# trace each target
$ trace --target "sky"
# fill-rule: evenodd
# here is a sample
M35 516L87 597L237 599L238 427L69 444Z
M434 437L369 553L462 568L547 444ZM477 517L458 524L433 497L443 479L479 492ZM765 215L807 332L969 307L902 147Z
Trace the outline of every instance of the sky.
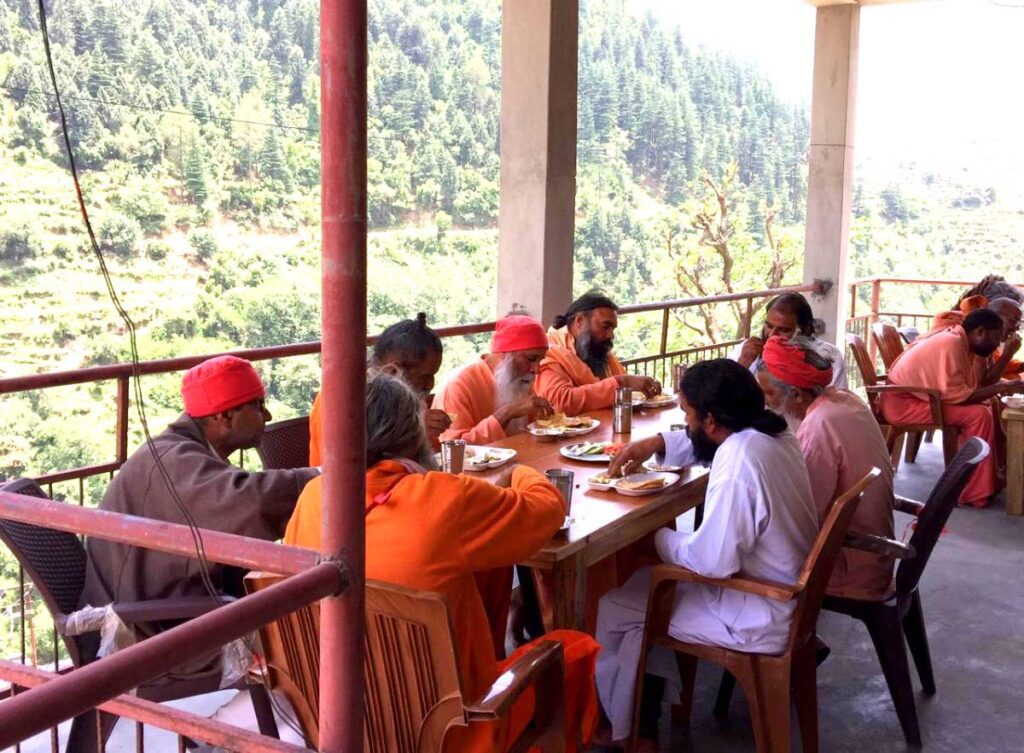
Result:
M928 0L921 2L861 9L860 56L855 141L859 161L911 160L948 169L1001 173L1004 179L1019 181L1019 169L1024 168L1024 148L1020 140L1024 117L1024 0ZM658 17L681 28L689 42L731 52L754 62L770 77L784 97L806 102L810 100L815 9L799 0L627 0L640 13L650 8Z

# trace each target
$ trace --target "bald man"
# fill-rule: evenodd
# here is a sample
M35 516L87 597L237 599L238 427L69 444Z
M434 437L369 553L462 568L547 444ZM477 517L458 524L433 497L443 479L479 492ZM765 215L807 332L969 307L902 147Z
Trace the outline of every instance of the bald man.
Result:
M1001 347L990 359L982 381L984 385L994 384L1002 379L1018 379L1024 369L1024 363L1013 358L1022 345L1019 333L1022 316L1021 306L1013 298L1001 297L990 302L986 307L998 314L1004 325Z

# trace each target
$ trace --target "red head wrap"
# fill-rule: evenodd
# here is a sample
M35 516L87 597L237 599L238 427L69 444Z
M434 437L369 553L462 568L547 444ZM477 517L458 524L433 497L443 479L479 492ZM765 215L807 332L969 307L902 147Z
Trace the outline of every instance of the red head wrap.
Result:
M188 370L184 376L181 390L186 413L195 418L210 416L235 408L265 396L264 386L257 372L249 361L229 355L209 359Z
M761 356L767 369L773 377L786 384L799 388L808 389L830 385L833 378L833 370L831 366L824 369L819 369L806 362L804 350L789 340L778 336L771 336L765 344Z
M547 349L549 345L546 333L541 323L537 320L531 317L523 315L509 315L497 322L495 332L491 344L491 353L501 353L535 349Z

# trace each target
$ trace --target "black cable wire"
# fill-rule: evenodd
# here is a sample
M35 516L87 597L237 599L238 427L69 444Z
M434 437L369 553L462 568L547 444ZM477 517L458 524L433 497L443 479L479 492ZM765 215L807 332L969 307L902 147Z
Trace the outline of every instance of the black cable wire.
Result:
M47 19L44 0L37 0L42 36L49 74L61 124L61 132L66 149L71 174L81 215L89 238L92 250L97 260L110 298L118 314L124 322L129 335L133 391L137 413L144 433L146 443L162 481L186 521L192 537L203 585L214 602L219 606L226 602L216 589L210 576L209 560L206 555L199 526L179 495L172 479L155 447L149 428L145 410L135 323L123 305L114 286L101 249L98 243L85 202L70 137L66 116L57 81L48 32ZM280 705L275 698L261 662L257 662L262 683L267 689L272 706L291 728L306 738L301 728ZM252 639L244 638L243 642L254 657L259 653Z

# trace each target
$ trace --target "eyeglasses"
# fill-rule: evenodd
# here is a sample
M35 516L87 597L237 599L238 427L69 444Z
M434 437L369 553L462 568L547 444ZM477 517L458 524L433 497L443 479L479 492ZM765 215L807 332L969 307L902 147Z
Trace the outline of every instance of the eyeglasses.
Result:
M261 411L265 410L265 406L266 402L265 398L261 397L253 400L245 405L251 405Z

